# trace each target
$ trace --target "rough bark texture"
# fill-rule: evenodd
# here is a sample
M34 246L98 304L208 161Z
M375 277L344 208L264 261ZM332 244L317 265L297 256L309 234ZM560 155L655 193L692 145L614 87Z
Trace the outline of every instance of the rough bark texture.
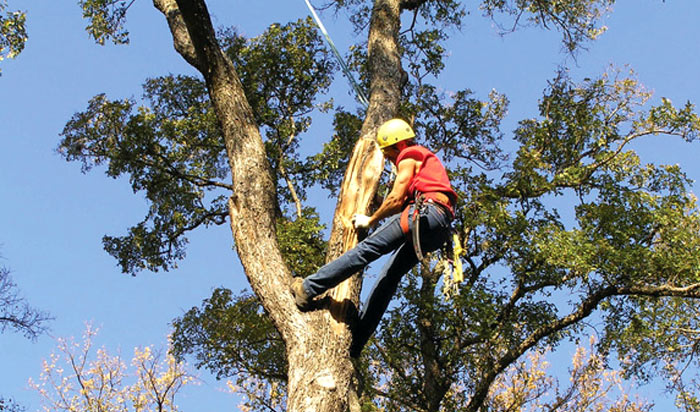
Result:
M303 313L297 310L288 287L292 277L281 256L275 234L276 191L262 139L234 66L219 47L204 0L153 0L155 7L165 15L172 34L175 48L185 60L202 73L223 132L232 175L233 194L229 202L231 226L237 252L251 286L286 342L289 370L288 410L309 412L344 411L348 409L348 401L354 369L348 357L350 333L346 323L347 311L358 301L359 281L348 283L336 289L332 295L331 311L320 310ZM352 214L366 212L376 191L383 166L383 157L374 142L374 133L379 124L395 115L399 102L401 69L397 46L399 23L399 0L378 0L375 6L370 29L369 47L372 81L369 111L346 173L334 219L329 260L357 244L357 235L349 223Z

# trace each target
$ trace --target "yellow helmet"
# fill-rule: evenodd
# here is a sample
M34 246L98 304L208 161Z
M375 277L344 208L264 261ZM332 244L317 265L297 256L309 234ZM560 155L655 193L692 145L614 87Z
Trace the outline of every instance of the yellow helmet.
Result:
M408 123L402 119L394 118L382 124L377 131L377 142L381 150L382 149L395 144L401 141L413 138L415 135L414 131Z

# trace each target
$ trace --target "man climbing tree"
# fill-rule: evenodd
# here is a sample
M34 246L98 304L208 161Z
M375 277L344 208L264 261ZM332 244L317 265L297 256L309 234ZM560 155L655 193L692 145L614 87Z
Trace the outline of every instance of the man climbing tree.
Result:
M335 286L383 255L395 251L382 270L378 280L373 288L353 330L350 357L357 357L379 323L403 275L424 258L422 252L432 252L445 243L450 234L450 223L453 218L457 195L451 187L447 173L439 159L427 149L414 143L415 134L410 125L401 119L392 119L380 126L377 132L377 142L384 156L397 167L397 176L390 193L375 212L370 216L355 214L352 220L355 229L366 229L374 226L385 217L393 217L355 247L305 279L296 278L292 286L297 305L302 309L307 309L312 298Z

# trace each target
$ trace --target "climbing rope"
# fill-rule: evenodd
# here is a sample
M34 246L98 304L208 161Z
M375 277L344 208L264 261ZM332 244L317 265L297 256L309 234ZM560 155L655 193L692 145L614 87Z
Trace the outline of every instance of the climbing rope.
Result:
M363 106L367 109L369 104L368 100L352 75L348 67L338 51L323 24L312 5L310 4L309 0L305 0L306 3L315 21L333 52L343 71L357 95L358 99Z

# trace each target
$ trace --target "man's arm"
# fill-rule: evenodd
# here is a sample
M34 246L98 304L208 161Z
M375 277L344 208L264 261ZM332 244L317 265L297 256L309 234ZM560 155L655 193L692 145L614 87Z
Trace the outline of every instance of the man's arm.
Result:
M408 196L408 191L409 185L415 173L416 169L420 163L414 159L406 158L401 161L398 166L397 176L393 186L389 194L377 210L369 217L362 215L356 215L353 219L356 228L366 227L370 227L375 225L384 218L395 214L401 212L403 206Z

